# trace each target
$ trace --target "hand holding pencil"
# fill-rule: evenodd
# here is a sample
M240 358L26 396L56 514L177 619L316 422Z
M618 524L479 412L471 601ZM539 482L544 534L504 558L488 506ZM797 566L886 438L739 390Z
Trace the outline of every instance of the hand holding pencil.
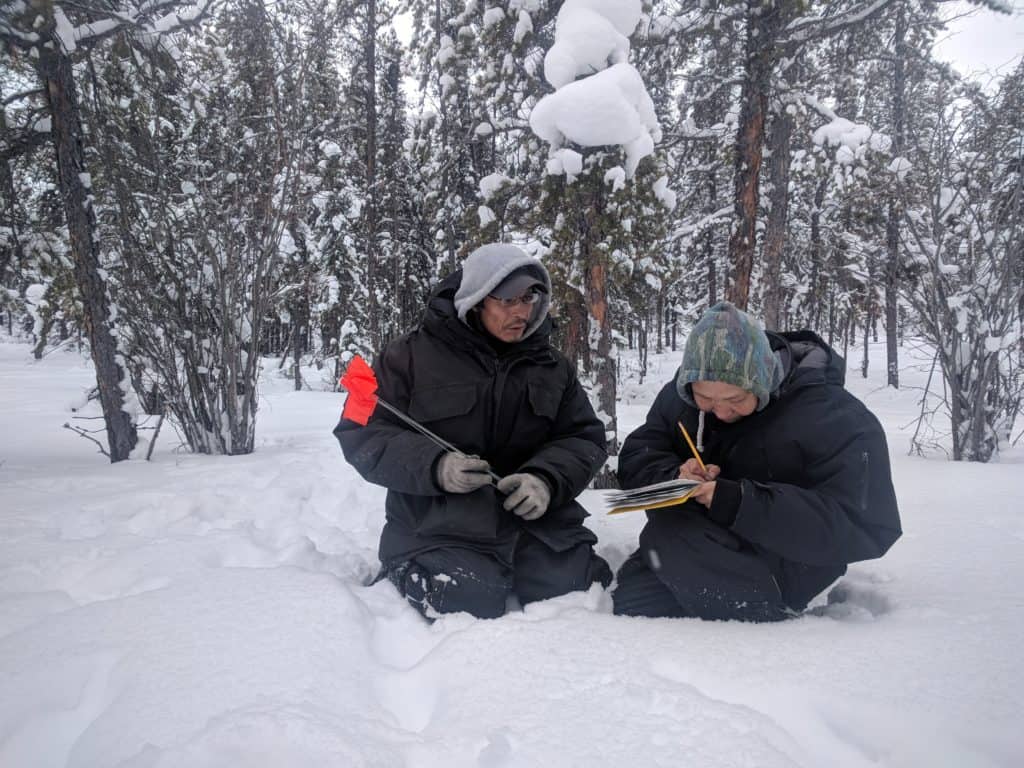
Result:
M702 467L696 460L692 458L680 465L678 475L679 479L685 479L701 481L710 481L716 479L720 473L720 469L719 465L709 464Z
M678 420L677 425L687 443L693 456L681 465L679 471L679 478L686 479L710 481L715 479L720 473L720 467L713 464L706 466L688 432L682 422Z
M680 420L677 424L691 451L693 458L686 460L680 467L678 476L682 479L688 479L704 481L692 494L690 498L709 508L713 498L715 489L715 480L720 474L720 467L714 464L705 464L688 432Z

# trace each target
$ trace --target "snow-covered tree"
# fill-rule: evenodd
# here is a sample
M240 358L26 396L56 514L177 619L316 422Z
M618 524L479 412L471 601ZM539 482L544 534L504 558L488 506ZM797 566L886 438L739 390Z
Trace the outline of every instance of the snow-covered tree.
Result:
M932 150L921 155L913 172L921 176L931 194L928 206L908 208L904 223L910 236L904 239L904 250L915 279L909 293L926 337L936 348L938 362L946 384L945 406L951 421L953 459L989 462L1008 441L1024 395L1024 317L1024 280L1024 126L1021 94L1024 83L1024 64L1004 80L993 105L986 104L982 93L974 92L975 99L965 111L956 91L948 93L946 107L933 123L927 139Z
M32 63L41 91L57 166L57 178L67 225L76 286L82 303L84 324L97 374L97 386L105 422L110 461L125 460L138 441L114 327L116 312L112 307L97 237L91 174L84 155L88 139L82 123L79 85L85 53L100 46L110 47L115 38L129 51L159 48L163 37L196 21L205 13L212 0L192 4L177 0L146 1L126 0L89 7L74 2L12 3L0 10L0 41L25 54Z
M556 90L540 99L530 112L530 127L549 147L539 212L550 222L552 263L561 279L562 300L567 311L566 352L581 361L592 382L591 396L604 423L612 454L617 450L616 405L616 372L617 344L613 324L617 286L628 283L630 274L656 288L659 278L653 261L647 258L658 241L664 213L675 207L675 195L651 157L662 133L652 100L638 71L629 63L630 37L641 21L641 1L568 0L561 5L555 25L554 43L544 57L544 78Z

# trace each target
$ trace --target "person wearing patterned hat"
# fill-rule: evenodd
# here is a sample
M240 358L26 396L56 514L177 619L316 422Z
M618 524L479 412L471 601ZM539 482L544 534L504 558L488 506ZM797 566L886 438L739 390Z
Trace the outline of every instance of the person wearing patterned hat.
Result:
M879 422L861 402L844 389L845 361L813 332L766 333L753 318L730 303L720 301L701 317L686 341L682 363L674 379L660 391L643 425L625 439L618 461L618 479L625 490L679 477L701 482L684 504L650 511L637 548L617 572L613 603L617 615L770 621L796 615L843 573L851 562L881 557L902 533L885 436ZM696 436L695 447L703 461L693 457L680 425Z
M484 619L504 615L509 597L523 604L611 582L611 568L592 550L597 537L582 524L587 513L575 499L606 461L605 426L596 416L571 364L549 344L551 279L544 265L514 245L495 243L474 250L459 269L435 286L419 327L388 344L374 363L379 395L460 450L446 451L381 408L376 410L365 427L343 418L334 431L346 458L366 480L387 487L386 518L379 545L380 574L426 617L463 610Z

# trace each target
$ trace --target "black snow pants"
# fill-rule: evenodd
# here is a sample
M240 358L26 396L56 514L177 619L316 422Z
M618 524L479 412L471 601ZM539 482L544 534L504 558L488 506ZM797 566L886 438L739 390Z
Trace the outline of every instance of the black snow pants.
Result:
M613 594L614 613L623 615L655 617L693 617L710 620L776 621L795 615L784 603L771 558L698 513L681 511L654 517L641 532L639 549L628 558L617 573L617 585Z
M466 547L450 546L427 551L385 570L383 574L415 608L429 618L433 614L467 612L479 618L496 618L505 614L507 598L514 594L522 605L579 590L586 590L596 581L606 586L612 581L612 573L606 562L593 552L591 543L579 543L564 551L556 552L534 537L525 533L520 535L514 551L514 562L511 568L492 555Z

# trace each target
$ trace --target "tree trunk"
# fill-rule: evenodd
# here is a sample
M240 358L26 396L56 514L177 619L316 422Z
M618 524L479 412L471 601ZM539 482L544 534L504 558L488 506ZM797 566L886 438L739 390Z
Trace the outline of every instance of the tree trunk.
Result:
M864 324L863 355L861 368L862 378L868 378L869 368L869 354L870 328L872 321L872 314L870 308L865 312Z
M561 306L564 317L564 328L562 340L560 347L565 356L582 370L590 372L590 352L587 342L588 334L587 313L584 304L584 297L574 289L570 289L566 294Z
M734 172L735 186L735 222L728 249L730 267L726 298L741 309L747 309L756 243L756 224L759 202L759 184L765 138L765 121L771 82L771 74L777 53L775 43L781 10L776 6L769 6L761 0L747 0L746 54L745 71L741 94L741 108L735 146Z
M666 316L664 305L664 290L659 290L656 301L656 353L661 354L664 350L663 344L665 320Z
M378 248L378 199L376 166L378 122L376 95L376 38L378 31L377 0L368 0L365 4L366 24L364 47L365 80L364 85L366 118L365 127L366 133L365 162L366 199L364 205L364 231L367 265L368 308L371 340L374 347L380 349L383 345L383 333L381 319L381 311L377 297L380 270Z
M718 300L717 269L713 228L709 226L705 230L703 237L703 245L704 255L707 267L708 289L708 307L713 306ZM711 169L707 176L708 212L710 214L717 210L717 181L715 172Z
M6 226L10 233L9 245L0 248L0 281L4 276L13 261L15 270L19 269L23 261L21 254L22 248L17 221L16 208L17 203L14 183L9 161L3 158L0 162L0 190L2 194L0 198L6 201L6 211L0 212L0 226ZM5 122L0 114L0 131L6 128Z
M44 84L52 123L51 133L57 157L59 187L67 222L76 284L83 305L84 323L96 372L99 397L105 421L111 463L127 459L137 442L137 433L131 417L124 409L124 394L121 388L123 372L117 362L117 344L109 323L111 314L106 284L100 266L98 248L94 237L95 220L84 162L83 134L72 62L55 40L53 47L41 46L37 65Z
M596 390L598 416L603 421L608 441L607 451L610 456L618 455L616 412L616 374L613 354L611 321L608 304L608 288L606 271L599 254L589 252L586 279L586 300L589 319L592 327L597 329L596 340L592 342L591 357L592 375ZM611 473L604 471L595 479L595 487L611 487L605 483L613 482Z
M844 324L843 335L843 351L842 356L844 360L848 360L850 341L853 335L855 328L855 322L854 313L851 309Z
M638 360L640 367L640 379L639 383L642 385L646 377L649 351L648 341L649 337L649 317L646 313L637 326L637 342Z
M293 316L292 333L292 338L291 343L293 359L293 374L294 390L298 391L302 389L301 363L302 358L301 337L301 331L302 327L298 318Z
M783 104L775 116L769 138L771 154L769 164L771 184L770 209L767 220L764 240L765 280L764 321L767 329L780 330L780 308L782 299L781 270L782 255L785 244L788 218L788 194L791 156L790 149L793 121Z
M898 339L898 312L897 299L900 231L900 222L903 213L898 185L891 185L890 190L886 228L886 246L887 254L884 285L887 362L887 385L899 389ZM897 157L902 157L905 145L904 126L905 94L905 65L906 55L905 40L907 32L906 10L904 4L899 5L896 25L892 113L893 123L893 154Z
M810 283L811 298L810 302L811 312L809 324L812 330L820 331L821 313L821 308L824 298L823 284L825 279L824 248L821 235L821 207L829 181L827 177L820 180L815 191L814 206L811 214L810 249L811 266Z

